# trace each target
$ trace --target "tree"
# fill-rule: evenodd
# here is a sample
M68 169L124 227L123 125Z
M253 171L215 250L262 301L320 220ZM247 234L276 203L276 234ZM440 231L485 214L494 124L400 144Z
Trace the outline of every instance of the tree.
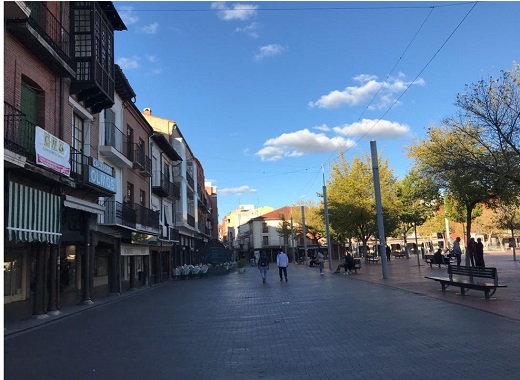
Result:
M421 225L434 216L439 207L439 190L426 178L421 176L417 168L413 168L398 184L397 189L397 197L400 203L398 217L403 226L404 243L407 256L409 256L406 244L406 234L413 227L417 246L417 226ZM418 264L419 266L419 256L417 256Z
M520 195L520 67L515 62L511 71L502 71L502 76L497 79L491 77L466 87L465 92L458 94L455 104L458 108L456 116L445 119L442 128L429 128L427 138L413 145L408 155L417 160L423 173L431 176L440 188L450 193L466 210L466 222L467 236L470 236L472 213L475 206L480 203L489 205L497 199L505 202Z
M280 237L283 238L284 246L284 252L288 253L287 252L287 250L288 240L291 235L291 227L284 214L280 214L280 221L278 226L276 229L277 232Z
M468 147L459 152L464 161L456 160L458 164L464 164L464 168L472 172L481 172L488 176L502 177L506 182L510 182L517 188L516 195L520 184L520 67L517 63L513 63L513 68L509 71L501 70L502 76L496 79L490 76L488 80L480 80L476 84L466 85L465 92L458 94L455 105L460 109L455 118L446 119L445 124L460 132L467 143L460 148ZM478 155L472 154L474 146L482 153Z
M348 162L342 152L336 162L331 165L331 177L327 185L329 217L330 224L335 232L343 236L353 237L362 242L365 255L368 240L372 237L377 237L377 224L371 159L368 155L353 158L352 163ZM396 179L389 167L388 161L378 157L380 182L385 226L385 231L394 231L397 226L397 219L394 212L395 188Z
M515 233L520 227L520 197L513 200L509 200L508 202L498 203L494 205L494 209L496 213L496 219L497 225L501 228L507 229L511 234L512 241L513 257L516 262L516 242Z

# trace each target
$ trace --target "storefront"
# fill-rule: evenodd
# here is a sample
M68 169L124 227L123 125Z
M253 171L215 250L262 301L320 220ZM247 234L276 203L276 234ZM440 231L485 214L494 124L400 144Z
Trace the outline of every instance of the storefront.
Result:
M58 252L61 236L61 215L62 201L60 196L50 193L53 189L50 185L44 190L45 185L41 184L41 188L37 188L32 184L21 179L10 178L6 184L4 199L6 207L6 239L4 243L4 304L30 299L34 300L33 314L40 315L57 309L57 295L59 286L57 269L59 265Z

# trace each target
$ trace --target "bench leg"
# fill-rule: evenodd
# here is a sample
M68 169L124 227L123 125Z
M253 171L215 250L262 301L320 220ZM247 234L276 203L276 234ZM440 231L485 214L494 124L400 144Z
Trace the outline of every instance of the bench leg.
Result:
M461 295L466 295L466 293L465 288L461 286Z
M442 292L444 293L446 289L446 284L441 282Z

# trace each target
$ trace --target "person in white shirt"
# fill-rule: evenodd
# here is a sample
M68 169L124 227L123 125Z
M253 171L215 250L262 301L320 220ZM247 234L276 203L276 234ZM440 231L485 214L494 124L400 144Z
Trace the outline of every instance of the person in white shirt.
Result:
M325 273L323 272L324 264L324 255L320 252L322 251L318 251L317 258L319 264L320 274L320 275L324 275Z
M277 264L279 271L280 281L283 281L283 276L285 277L285 281L288 282L287 275L288 258L287 254L282 251L278 253L277 258Z

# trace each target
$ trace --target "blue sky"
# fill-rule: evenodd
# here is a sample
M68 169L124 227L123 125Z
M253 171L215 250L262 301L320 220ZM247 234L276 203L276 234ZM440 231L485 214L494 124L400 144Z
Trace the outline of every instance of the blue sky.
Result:
M412 164L405 158L405 150L414 138L422 138L428 127L455 113L454 100L466 85L510 69L513 61L520 62L520 2L148 2L114 2L128 29L115 36L115 60L122 68L137 95L137 108L151 107L153 115L175 120L193 151L204 167L206 179L218 188L219 219L241 204L281 207L316 198L316 193L322 191L323 173L328 180L329 164L345 149L347 158L370 153L370 140L377 141L378 152L387 158L396 176L403 177Z

